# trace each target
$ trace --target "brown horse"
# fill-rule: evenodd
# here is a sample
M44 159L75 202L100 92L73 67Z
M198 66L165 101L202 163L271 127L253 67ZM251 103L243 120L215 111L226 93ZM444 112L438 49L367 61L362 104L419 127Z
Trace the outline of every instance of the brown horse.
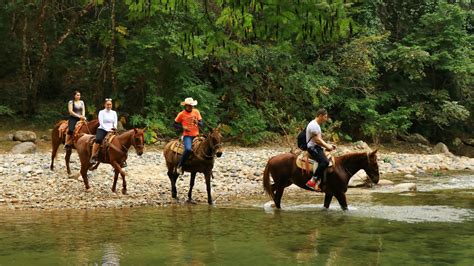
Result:
M193 203L192 194L192 190L195 182L196 172L204 173L208 198L208 203L212 205L213 203L211 192L210 180L212 175L212 170L214 165L215 157L220 157L222 154L222 137L219 127L215 129L205 138L199 143L197 145L193 152L183 166L183 170L191 173L190 186L188 194L188 202ZM176 171L176 166L178 165L181 155L171 149L179 140L172 140L166 144L163 152L168 170L167 173L171 182L172 197L177 200L177 195L176 182L179 175Z
M322 188L323 192L325 192L324 207L328 209L334 195L337 199L342 209L347 211L347 203L345 193L347 190L349 181L352 176L361 169L365 170L370 179L373 183L377 184L379 180L379 169L377 159L376 150L369 153L353 153L340 156L335 158L335 165L326 173L326 181ZM308 173L297 167L296 163L297 155L293 153L285 153L270 158L264 171L263 184L265 191L273 200L277 208L281 208L281 199L285 188L293 184L309 191L305 184L310 179L312 174ZM270 185L270 173L274 183Z
M65 123L67 131L67 120L62 120L55 124L51 134L52 146L52 151L50 169L54 171L54 160L56 156L58 149L60 145L65 143L66 132L60 132L60 127ZM89 122L85 123L78 122L78 124L75 129L74 133L78 135L87 134L95 134L99 125L99 121L96 119ZM72 149L66 149L66 153L65 157L67 172L69 174L71 174L70 166L69 161L70 163L70 157L72 153ZM76 140L75 136L73 143L75 144ZM74 148L74 145L71 147Z
M116 185L119 173L121 175L123 184L122 193L126 194L127 189L126 186L125 173L122 168L123 164L126 160L128 155L128 150L132 145L139 156L143 155L144 143L144 129L136 129L129 130L112 138L105 152L102 146L99 151L98 162L110 164L115 169L112 190L114 193L116 190ZM81 175L83 179L86 191L90 191L90 188L88 180L87 172L92 165L89 162L92 150L91 145L94 135L85 134L76 141L76 148L78 152L81 163Z

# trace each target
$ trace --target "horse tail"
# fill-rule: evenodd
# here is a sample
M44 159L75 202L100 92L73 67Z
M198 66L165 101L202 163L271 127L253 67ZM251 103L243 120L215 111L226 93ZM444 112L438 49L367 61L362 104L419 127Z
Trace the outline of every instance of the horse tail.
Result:
M270 179L269 166L270 161L269 161L266 166L264 171L263 178L263 185L265 192L273 199L271 200L275 200L274 198L274 194L270 183Z

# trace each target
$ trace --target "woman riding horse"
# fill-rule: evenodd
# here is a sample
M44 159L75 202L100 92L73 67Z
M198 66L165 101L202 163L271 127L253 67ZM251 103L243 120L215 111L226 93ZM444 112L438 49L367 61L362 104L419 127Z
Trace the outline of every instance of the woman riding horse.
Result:
M90 160L90 164L96 164L99 147L107 133L112 131L116 129L117 125L117 116L116 112L112 108L112 98L106 98L104 102L104 109L99 112L98 116L99 124L99 128L97 129L95 141L93 145Z
M73 136L74 130L76 125L79 120L85 120L85 105L83 101L79 99L81 99L81 94L80 92L76 90L73 95L74 98L68 102L68 111L69 115L68 122L68 129L66 137L65 146L66 149L70 149L73 143Z

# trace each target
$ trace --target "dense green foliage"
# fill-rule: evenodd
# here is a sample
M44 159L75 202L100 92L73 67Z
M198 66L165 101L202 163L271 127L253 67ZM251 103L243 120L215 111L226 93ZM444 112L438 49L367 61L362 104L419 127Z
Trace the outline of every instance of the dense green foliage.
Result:
M159 135L170 136L175 135L170 126L180 108L179 101L190 96L199 101L199 108L208 126L224 123L228 138L243 144L255 144L283 133L294 133L313 117L319 107L327 107L333 119L331 129L334 138L362 137L376 141L410 132L420 132L434 141L473 132L474 90L473 10L470 1L436 1L432 0L402 1L357 0L345 1L301 0L297 1L261 0L104 0L100 1L4 0L0 8L0 51L4 56L0 57L0 117L19 117L47 122L65 117L65 103L76 88L82 92L90 117L99 110L105 97L114 97L115 109L127 119L128 124L149 127L147 139L151 141Z

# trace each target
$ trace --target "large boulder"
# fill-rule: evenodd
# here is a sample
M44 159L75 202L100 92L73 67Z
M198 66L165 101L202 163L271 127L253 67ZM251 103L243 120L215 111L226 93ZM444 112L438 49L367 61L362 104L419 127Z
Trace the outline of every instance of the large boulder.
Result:
M30 142L24 142L14 146L11 151L11 153L15 154L34 153L36 152L36 146L34 143Z
M368 176L364 170L359 170L358 172L354 174L350 180L349 179L348 187L362 187L366 186L368 178Z
M401 138L405 141L412 143L420 143L426 145L430 145L429 141L423 136L421 134L415 133L414 134L408 135L400 135Z
M434 146L432 151L434 155L435 154L441 154L439 153L449 154L450 152L448 148L444 143L440 142L438 143Z
M13 140L17 141L26 142L36 142L36 136L35 132L31 131L16 131L14 134Z
M357 150L370 151L371 151L371 149L367 143L363 141L358 141L353 143L352 144L353 148Z

